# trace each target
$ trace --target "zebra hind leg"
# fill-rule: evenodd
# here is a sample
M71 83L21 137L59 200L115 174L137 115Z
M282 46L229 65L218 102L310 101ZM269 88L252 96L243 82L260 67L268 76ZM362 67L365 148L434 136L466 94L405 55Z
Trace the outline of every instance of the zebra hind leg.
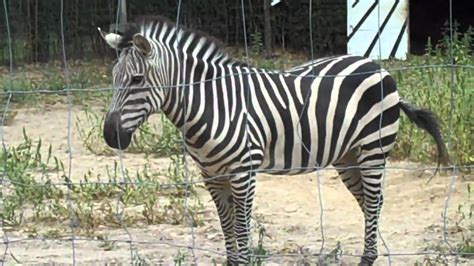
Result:
M379 147L373 147L376 145L367 145L362 147L361 152L358 156L357 159L360 169L363 192L363 197L362 208L364 213L365 225L364 252L359 265L373 265L378 256L377 243L379 219L383 203L382 178L384 173L385 163L385 159L388 154L389 148L384 147L384 151Z
M235 213L234 202L230 182L229 180L213 180L205 178L205 184L216 206L220 221L222 230L225 238L225 243L227 258L227 263L231 265L237 263L237 252L234 231L234 211Z
M354 197L360 206L361 210L363 210L364 197L362 181L360 169L357 160L357 156L360 152L360 149L353 149L347 153L344 157L340 159L332 165L337 169L337 170L341 179L345 185Z
M234 200L235 214L234 235L235 233L238 252L238 264L245 264L249 262L248 258L249 252L250 230L250 222L252 211L252 207L255 190L255 174L251 173L243 173L237 175L231 179L231 185L232 193Z

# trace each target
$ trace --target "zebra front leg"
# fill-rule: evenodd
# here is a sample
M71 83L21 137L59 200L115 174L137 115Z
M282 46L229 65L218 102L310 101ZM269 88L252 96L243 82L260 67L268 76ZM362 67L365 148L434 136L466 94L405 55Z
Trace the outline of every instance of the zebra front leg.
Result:
M253 200L255 191L255 184L256 182L254 173L243 173L235 176L231 181L232 194L234 199L235 213L235 218L234 231L236 238L238 253L238 263L248 263L250 232L250 221L251 217Z
M229 180L213 180L209 179L205 181L207 189L211 195L216 206L225 240L225 244L228 264L233 264L237 262L237 252L234 231L234 208L233 197L230 182Z

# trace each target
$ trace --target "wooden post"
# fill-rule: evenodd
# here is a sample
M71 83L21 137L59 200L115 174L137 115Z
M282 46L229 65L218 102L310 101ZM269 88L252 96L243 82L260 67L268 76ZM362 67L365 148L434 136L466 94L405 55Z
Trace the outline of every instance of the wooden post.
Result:
M127 19L126 4L126 0L119 0L120 2L119 23L119 24L123 24L127 23Z
M269 58L272 56L272 43L271 24L270 9L271 5L270 4L270 0L264 0L264 44L266 53L266 57Z
M123 33L126 29L127 18L126 5L126 0L118 0L117 13L118 18L112 23L109 26L109 32L119 33Z

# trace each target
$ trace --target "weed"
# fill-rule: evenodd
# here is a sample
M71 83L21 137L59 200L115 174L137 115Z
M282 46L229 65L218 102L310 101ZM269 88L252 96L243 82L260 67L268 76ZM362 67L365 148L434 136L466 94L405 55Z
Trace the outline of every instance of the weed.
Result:
M261 221L261 217L256 216L254 220L255 222L255 229L257 230L258 234L257 246L253 249L252 265L256 265L258 266L263 265L265 261L268 257L269 256L269 252L265 249L264 244L264 239L267 238L271 239L271 238L267 233L265 227Z
M258 55L262 55L263 51L263 48L262 35L260 32L256 31L250 35L251 41L251 48L252 54L258 56Z
M474 204L471 199L473 192L471 184L467 184L467 197L466 201L458 205L455 216L450 218L442 216L443 219L447 219L455 225L448 228L446 233L451 236L456 236L454 240L450 240L451 244L449 247L444 240L441 240L437 243L432 243L425 247L423 251L430 251L435 254L426 255L422 263L416 261L415 265L448 265L448 256L445 254L452 254L450 255L459 254L460 259L472 259L474 252L473 238L472 238L474 230L473 216L474 212Z
M457 249L458 253L461 253L461 257L473 257L474 251L474 241L473 237L474 231L474 224L473 220L474 208L474 204L471 200L472 195L474 194L474 190L471 189L471 184L467 184L467 193L468 197L466 202L458 205L457 215L458 217L456 224L457 227L465 228L465 230L460 230L462 237L462 241L458 244ZM465 226L464 223L468 223Z
M107 237L107 236L100 235L96 237L98 238L96 239L101 240L99 247L105 251L110 251L115 249L116 247L116 241L110 241Z
M146 259L140 256L136 250L135 252L134 250L132 259L134 263L133 264L144 266L152 265Z
M319 260L318 263L318 265L337 265L341 264L340 260L343 252L339 241L338 241L335 248L326 255L322 255Z
M28 227L34 236L40 234L53 237L65 233L70 225L78 228L78 234L93 235L100 225L119 227L122 222L127 226L135 225L140 222L151 224L165 223L178 224L183 222L187 210L184 204L184 195L194 200L188 207L193 220L198 225L201 220L198 216L199 210L202 206L197 196L193 186L184 187L184 172L182 159L174 158L166 172L153 172L147 164L133 175L125 168L122 176L118 163L114 162L113 167L107 170L107 182L94 175L89 171L79 183L72 183L66 177L63 164L60 160L52 156L52 148L50 144L46 157L41 153L42 147L41 139L32 142L24 130L22 143L5 151L0 159L7 162L0 170L6 172L7 194L3 195L4 203L3 216L5 224L11 226L12 230ZM169 189L164 189L159 180L162 176L167 176L170 184ZM117 203L122 206L123 211L122 221L117 221ZM52 176L56 175L55 180L62 179L66 182L54 184ZM69 190L70 206L65 197L66 190ZM55 228L55 232L43 230L51 227ZM73 224L68 224L73 216ZM40 225L49 225L45 227Z
M436 114L442 126L442 131L444 142L450 142L449 150L452 162L461 165L469 165L474 163L472 152L473 140L471 136L474 118L472 113L474 98L474 77L471 70L466 68L458 68L454 69L438 67L398 71L391 71L397 83L401 96L416 105L428 108ZM391 154L393 158L422 162L431 162L436 161L436 147L429 135L413 126L403 114L401 118L400 129L395 147ZM403 62L397 61L389 61L383 62L385 68L394 68L404 66L415 66L445 64L449 62L450 54L446 51L449 41L445 35L444 41L433 48L430 42L427 48L427 55L420 57L412 57L407 61ZM474 64L471 50L473 37L473 29L463 34L455 33L453 47L456 64Z
M175 264L175 265L182 266L180 265L184 265L182 264L186 262L186 254L182 252L180 251L182 250L178 250L178 252L175 256L173 260Z
M2 126L8 126L13 124L16 116L18 113L18 111L16 110L9 110L4 114L0 114L0 121L2 121ZM0 110L5 110L5 108L1 108L0 106Z
M150 122L145 123L139 127L133 137L131 147L127 149L127 152L134 153L143 153L146 155L151 155L155 157L165 157L181 153L182 149L182 144L181 135L178 129L162 114L158 114L160 118L161 130ZM156 132L160 132L159 136Z
M42 143L40 138L35 145L28 136L23 128L23 143L15 147L8 149L1 154L0 160L6 162L0 166L0 170L6 174L7 183L11 183L12 188L7 195L4 195L4 200L5 208L3 213L5 223L12 226L21 224L24 220L24 214L18 211L23 205L32 205L33 213L36 218L40 219L45 211L48 209L49 205L43 204L46 199L51 198L62 198L63 194L61 190L51 184L49 175L53 173L59 174L63 169L62 164L54 157L54 165L50 163L52 155L52 146L49 147L46 159L42 159L41 149ZM39 173L40 179L44 180L44 184L40 184L35 178Z
M76 119L76 126L83 145L87 150L96 155L104 155L111 156L116 153L106 145L103 139L102 129L104 121L104 117L99 116L90 109L86 107L83 112L84 114L84 120L79 115Z
M45 64L24 65L15 70L15 74L9 75L2 75L0 78L0 92L13 92L12 102L20 105L37 106L44 106L44 104L66 103L66 99L65 95L66 83L62 66L62 62L55 61ZM74 99L75 103L85 104L96 103L103 103L102 99L105 97L109 98L111 91L103 91L99 92L92 90L94 88L107 86L109 77L106 74L108 69L104 64L97 60L93 60L89 62L74 61L69 62L70 74L70 78L69 87L78 91L74 95ZM50 93L43 93L46 89Z

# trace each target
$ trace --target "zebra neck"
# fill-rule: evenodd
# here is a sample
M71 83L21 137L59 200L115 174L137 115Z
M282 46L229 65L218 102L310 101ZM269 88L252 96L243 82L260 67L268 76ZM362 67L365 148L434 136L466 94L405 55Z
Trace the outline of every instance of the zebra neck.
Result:
M200 93L209 97L211 91L220 90L220 91L230 89L223 86L230 75L234 75L240 67L239 63L222 54L211 55L210 57L194 58L189 54L182 54L178 56L186 63L176 65L175 75L170 79L174 83L166 88L165 98L163 103L162 110L173 124L179 128L183 127L185 120L185 114L189 117L192 107L196 103L192 102L195 98L189 95L195 95ZM200 104L207 104L205 102Z

